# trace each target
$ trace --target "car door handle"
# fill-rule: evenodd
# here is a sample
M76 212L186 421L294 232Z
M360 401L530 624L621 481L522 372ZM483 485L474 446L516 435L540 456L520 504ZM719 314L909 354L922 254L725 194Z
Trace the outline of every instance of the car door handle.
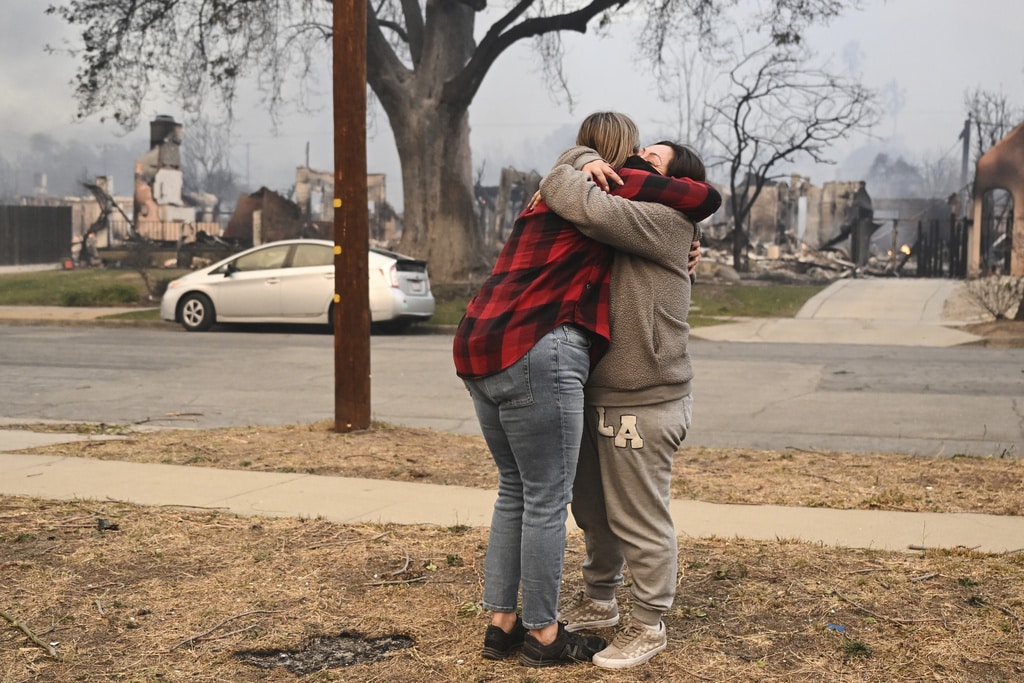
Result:
M264 282L269 285L274 285L279 284L280 281L279 278L274 277L276 278L269 278Z

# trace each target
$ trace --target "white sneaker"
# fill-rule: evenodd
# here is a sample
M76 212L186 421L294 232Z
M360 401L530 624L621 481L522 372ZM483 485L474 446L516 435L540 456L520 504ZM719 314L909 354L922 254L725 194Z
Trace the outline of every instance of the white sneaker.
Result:
M616 600L606 601L598 601L591 598L582 589L572 598L568 600L559 608L557 620L565 623L565 630L571 632L587 629L605 628L617 625L619 621L619 615Z
M629 668L646 662L667 647L667 630L663 622L659 622L659 626L655 628L632 619L628 626L619 632L608 647L593 656L592 663L600 668L613 669Z

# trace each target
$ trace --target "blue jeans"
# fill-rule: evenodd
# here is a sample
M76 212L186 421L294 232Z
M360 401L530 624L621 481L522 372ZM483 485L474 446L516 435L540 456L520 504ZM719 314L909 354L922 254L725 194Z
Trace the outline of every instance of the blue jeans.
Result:
M507 369L484 378L463 380L473 399L479 423L499 472L498 496L494 506L485 565L484 607L490 611L515 612L520 585L522 589L522 620L527 629L540 629L555 622L564 560L567 510L571 497L583 426L583 387L589 375L591 340L585 331L567 323L547 334L521 359Z

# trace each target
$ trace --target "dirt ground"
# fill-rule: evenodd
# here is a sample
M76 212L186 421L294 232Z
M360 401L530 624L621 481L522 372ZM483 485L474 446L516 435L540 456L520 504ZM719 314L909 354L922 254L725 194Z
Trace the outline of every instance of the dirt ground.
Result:
M26 629L0 622L0 677L4 683L88 681L550 681L854 681L869 682L914 681L1003 682L1024 679L1024 553L985 555L962 549L902 553L841 549L794 542L764 542L717 538L685 540L679 548L680 576L677 602L666 616L670 648L644 666L615 673L580 664L553 670L525 669L515 659L492 663L478 655L487 621L479 606L487 529L462 527L339 525L315 519L240 518L211 511L142 507L103 501L61 502L0 498L0 586L3 616ZM568 539L565 594L579 589L582 540L575 533ZM622 589L619 602L628 611L630 595Z
M976 344L994 348L1024 348L1024 321L1004 320L994 320L986 322L976 323L964 326L964 330L972 334L982 337L982 341Z
M682 540L678 600L667 616L670 648L647 665L610 673L585 665L539 671L479 657L486 617L479 606L487 529L463 527L344 525L313 519L242 518L209 510L140 507L113 501L55 502L0 496L0 681L538 681L994 681L1024 680L1024 550L990 556L961 547L901 553L842 549L789 541L768 542L712 538ZM1008 451L985 457L918 458L908 456L683 448L676 459L674 495L718 502L1007 514L1024 512L1021 454ZM146 431L143 425L21 425L91 434L90 440L30 452L197 466L385 478L494 488L496 475L481 438L380 424L365 432L338 435L327 423L270 428ZM581 587L582 538L573 533L568 542L564 595ZM627 612L631 599L625 587L618 597Z

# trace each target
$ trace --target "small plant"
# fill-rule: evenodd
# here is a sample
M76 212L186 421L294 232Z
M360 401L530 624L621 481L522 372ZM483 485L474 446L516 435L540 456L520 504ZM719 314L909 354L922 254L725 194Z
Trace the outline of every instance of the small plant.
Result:
M1017 311L1024 297L1024 277L1004 276L993 276L969 281L966 285L967 293L990 314L997 320L1007 319Z
M842 648L845 659L850 659L858 657L870 657L873 651L871 647L862 641L853 639L848 639L843 642Z
M477 617L483 614L484 612L482 605L474 602L464 602L459 607L458 612L459 616L464 618Z

